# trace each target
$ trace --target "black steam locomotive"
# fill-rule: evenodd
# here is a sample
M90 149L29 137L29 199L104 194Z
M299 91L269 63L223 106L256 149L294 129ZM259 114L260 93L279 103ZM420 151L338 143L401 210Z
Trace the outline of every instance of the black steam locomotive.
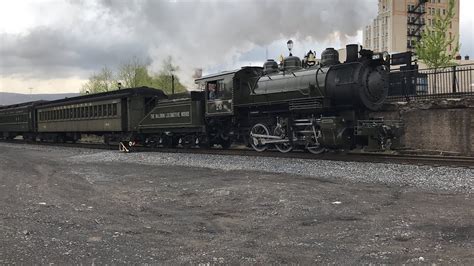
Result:
M363 49L359 50L359 45L347 45L347 60L340 64L338 51L326 48L319 64L290 55L280 65L272 60L268 60L263 67L244 67L239 70L214 74L197 79L200 91L191 93L191 97L165 100L160 102L145 118L139 126L139 137L153 145L173 146L179 144L187 147L197 145L205 146L218 145L227 148L233 143L242 143L247 144L257 151L263 151L273 146L281 152L288 152L295 148L303 148L313 153L320 153L328 149L351 149L357 146L369 146L373 149L385 149L390 143L394 143L400 134L400 124L396 121L387 121L369 118L369 112L379 109L384 103L388 93L389 59L386 54L375 54L371 51Z
M258 152L274 147L282 152L288 152L295 148L301 148L313 153L320 153L328 149L351 149L358 146L368 146L374 149L384 149L397 140L401 132L400 124L396 121L387 121L369 116L369 112L379 109L386 100L388 89L389 58L382 54L375 54L356 45L348 45L346 62L340 63L338 52L333 49L327 49L323 52L321 61L317 64L311 55L303 60L291 54L279 64L270 59L261 67L244 67L238 70L218 73L195 80L201 90L182 95L166 95L161 91L148 88L135 88L93 95L89 95L49 102L30 103L0 108L0 137L11 138L21 135L28 140L78 141L84 133L104 136L105 142L120 141L122 146L128 150L134 145L141 144L155 147L194 146L207 147L219 145L226 149L235 143L247 144Z

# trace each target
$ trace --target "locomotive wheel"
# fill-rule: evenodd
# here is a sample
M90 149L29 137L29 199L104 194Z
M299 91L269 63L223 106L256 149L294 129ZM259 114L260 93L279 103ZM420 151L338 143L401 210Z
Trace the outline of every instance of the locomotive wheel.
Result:
M307 146L306 148L310 153L315 154L321 154L325 152L325 148L324 148L320 145L317 145L313 146Z
M181 144L184 148L188 149L195 145L196 141L195 142L195 137L192 135L187 135L181 138Z
M263 124L258 123L254 125L250 132L250 143L253 149L257 151L258 152L262 152L268 149L268 145L266 144L262 144L260 138L253 137L253 135L269 135L269 129Z
M288 143L281 143L275 144L276 149L282 153L287 153L293 150L293 147L290 142L286 142ZM281 137L283 139L289 139L287 135L286 128L284 128L280 125L277 125L274 130L274 135L277 136Z
M313 135L315 134L311 134L311 135L307 141L306 148L310 153L315 154L321 154L325 152L325 148L318 142L316 136ZM305 129L308 130L313 130L313 127L309 127Z
M176 143L176 142L172 136L162 136L162 144L164 148L171 148L175 147Z
M232 144L232 140L230 138L226 140L221 140L220 146L221 145L223 149L228 149L230 148Z
M209 138L205 135L202 135L198 137L198 146L201 148L205 149L209 149L211 146L209 142Z

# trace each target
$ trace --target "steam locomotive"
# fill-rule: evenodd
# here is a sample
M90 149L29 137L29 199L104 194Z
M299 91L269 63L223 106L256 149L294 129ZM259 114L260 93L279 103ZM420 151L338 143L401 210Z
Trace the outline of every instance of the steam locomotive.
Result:
M138 144L156 147L208 147L218 145L225 149L236 143L245 144L260 152L274 147L281 152L289 152L294 149L303 149L316 154L332 149L352 149L359 146L374 149L385 149L397 141L402 132L402 126L399 122L370 117L370 111L378 110L384 103L388 93L389 58L384 54L377 54L354 45L347 45L347 60L341 64L337 50L329 48L323 52L321 61L317 64L310 58L301 59L291 54L279 64L270 59L261 67L246 67L233 71L222 72L196 79L196 83L200 89L183 95L166 95L160 90L149 88L133 88L48 102L27 103L0 108L0 137L11 138L21 135L26 139L61 142L79 140L84 133L103 136L106 143L117 141L127 150Z
M340 64L338 52L331 48L325 49L320 64L308 64L307 58L303 63L301 59L291 54L280 65L273 60L268 60L263 67L244 67L238 70L209 75L195 80L201 91L191 93L191 97L161 101L145 118L139 126L139 137L148 144L170 146L180 144L186 147L197 145L205 146L220 145L226 149L233 143L243 143L260 152L273 147L284 153L289 152L295 148L301 148L316 154L321 153L328 149L350 149L360 146L368 146L372 149L384 149L398 141L402 128L399 121L386 121L369 117L369 112L377 110L384 104L388 91L389 56L385 53L376 54L369 50L359 49L359 45L347 45L347 60Z

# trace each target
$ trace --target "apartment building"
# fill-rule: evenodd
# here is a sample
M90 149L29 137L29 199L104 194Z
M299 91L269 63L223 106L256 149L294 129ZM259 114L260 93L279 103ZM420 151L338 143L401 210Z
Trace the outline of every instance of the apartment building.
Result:
M363 46L368 49L378 52L387 51L391 53L395 53L409 51L414 51L415 41L420 40L422 31L432 26L436 14L446 15L448 11L448 0L378 0L378 14L371 24L366 27L363 32ZM460 0L456 0L455 13L456 14L447 33L451 37L459 37L459 4ZM455 47L450 47L447 49L452 49Z

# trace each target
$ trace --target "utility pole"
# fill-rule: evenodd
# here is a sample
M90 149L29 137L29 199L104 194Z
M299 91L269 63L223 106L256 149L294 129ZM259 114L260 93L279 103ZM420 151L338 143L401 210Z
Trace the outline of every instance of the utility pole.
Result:
M176 94L175 93L175 88L174 81L175 79L173 73L171 76L171 81L172 95Z

